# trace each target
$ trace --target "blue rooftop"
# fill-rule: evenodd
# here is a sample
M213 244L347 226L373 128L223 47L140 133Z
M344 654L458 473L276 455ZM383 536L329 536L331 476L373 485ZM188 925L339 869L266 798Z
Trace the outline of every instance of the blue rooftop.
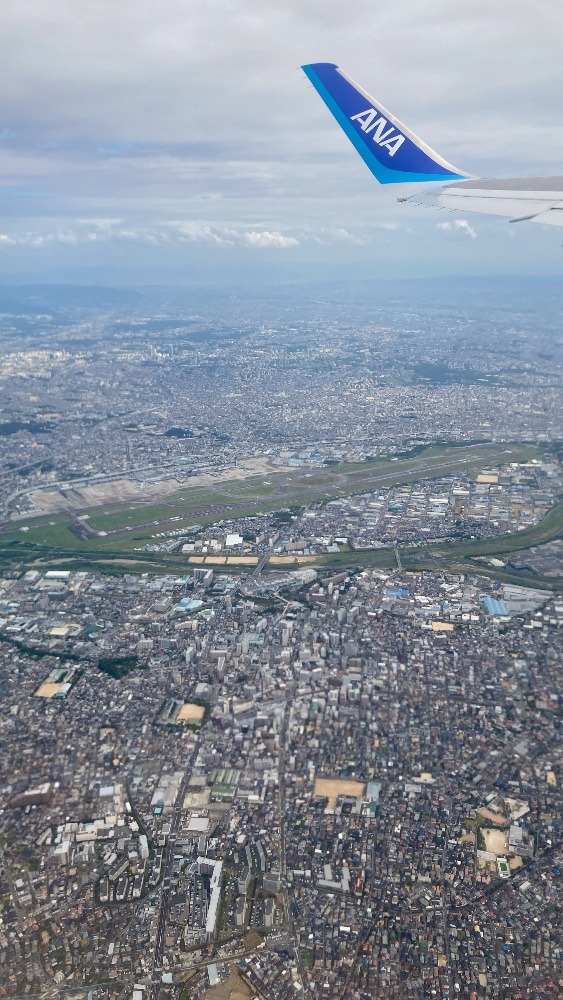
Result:
M410 596L410 592L409 588L403 587L390 587L385 589L385 596L393 598L406 598Z
M188 611L195 610L201 607L203 603L201 600L194 599L188 598L183 598L176 607L176 610L183 611Z
M508 608L505 602L501 600L497 600L488 596L481 598L487 614L493 616L508 616L509 614Z

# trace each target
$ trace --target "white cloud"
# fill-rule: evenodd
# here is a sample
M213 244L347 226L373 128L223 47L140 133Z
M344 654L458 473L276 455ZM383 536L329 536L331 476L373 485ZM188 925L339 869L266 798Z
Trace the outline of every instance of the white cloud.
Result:
M177 223L178 236L182 240L192 243L254 248L265 248L284 249L299 246L299 241L296 237L285 235L277 231L261 230L244 230L191 223Z
M15 246L42 247L57 244L71 246L77 246L81 241L78 235L72 231L67 229L65 230L59 230L48 233L30 232L24 232L0 235L0 245Z
M299 246L299 240L291 236L285 236L276 231L263 231L261 232L253 231L242 233L243 242L248 246L254 248L278 248L283 249Z
M387 231L391 231L396 232L396 231L405 230L409 231L410 227L406 223L398 222L385 221L383 222L375 223L375 228Z
M454 221L454 227L458 230L465 232L470 238L475 239L477 238L477 232L470 224L467 219L459 219Z
M124 221L119 218L101 218L81 218L77 220L79 224L92 227L94 230L102 232L111 232Z
M459 231L464 233L472 239L477 239L477 231L472 227L467 219L456 219L452 221L440 222L436 224L436 229L443 231Z
M319 234L314 234L311 238L313 241L321 245L330 246L341 244L346 244L356 246L362 246L368 243L368 238L364 235L360 235L352 233L342 227L321 227Z
M185 243L223 247L237 247L255 249L285 249L299 246L299 241L296 237L273 230L247 230L242 228L222 227L190 222L161 223L154 227L124 226L122 219L82 219L77 222L73 229L59 228L46 232L15 232L11 234L0 234L0 244L14 246L44 247L55 244L77 246L87 244L120 241L156 246Z

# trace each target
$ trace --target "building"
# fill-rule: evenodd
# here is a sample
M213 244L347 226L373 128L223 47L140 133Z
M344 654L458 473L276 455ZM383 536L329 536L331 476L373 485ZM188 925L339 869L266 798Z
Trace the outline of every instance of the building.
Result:
M236 901L235 913L236 919L236 927L243 927L245 922L247 907L247 901L245 896L239 896Z
M264 908L264 927L268 929L272 927L274 918L275 906L274 900L271 898L266 900Z
M281 887L280 874L279 872L273 870L264 876L263 881L263 886L264 892L273 895L279 892Z
M187 906L188 917L185 934L186 940L199 938L202 943L210 943L215 937L220 906L222 882L222 872L223 862L200 856L190 867L187 873L191 878L191 883Z
M47 782L40 785L35 788L31 788L22 793L15 796L11 801L11 806L15 808L26 808L29 806L45 804L49 802L52 796L52 788L51 783Z
M528 858L532 858L534 854L534 848L523 828L516 824L511 824L509 831L509 852L518 856Z

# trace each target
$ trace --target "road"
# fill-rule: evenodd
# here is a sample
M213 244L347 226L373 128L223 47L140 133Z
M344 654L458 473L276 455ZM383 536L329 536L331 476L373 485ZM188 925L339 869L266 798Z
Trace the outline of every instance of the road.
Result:
M266 566L270 557L270 553L265 553L261 558L250 577L250 581L258 578Z
M286 798L286 784L285 780L287 751L287 740L293 701L298 684L294 683L287 690L286 705L279 737L278 774L278 805L280 874L284 903L286 923L295 948L298 969L303 989L302 997L310 998L310 993L304 967L302 963L295 926L287 889L286 838L286 824L285 820Z
M445 808L447 812L447 817L446 828L443 835L444 844L442 852L441 867L441 907L442 927L446 956L446 966L448 978L449 996L453 997L453 982L451 958L451 950L450 933L448 911L449 913L449 905L450 887L446 880L446 867L448 856L448 841L450 833L451 818L453 802L450 796L446 795L444 801Z
M25 912L22 908L19 899L18 893L2 848L0 846L0 871L4 870L4 876L9 887L14 907L18 920L21 926L25 918Z
M190 778L192 765L198 752L199 742L194 750L183 777L176 800L175 806L170 818L170 829L163 868L161 893L151 979L149 1000L157 1000L159 986L161 981L166 927L170 909L170 878L173 862L176 838L182 815L183 804Z
M52 983L41 993L10 994L7 1000L58 1000L65 995L75 996L79 993L83 994L100 989L110 989L114 990L127 987L132 991L134 983L142 980L132 977L124 979L115 979L96 982L91 982L86 985L79 983L70 983L64 980L58 984Z

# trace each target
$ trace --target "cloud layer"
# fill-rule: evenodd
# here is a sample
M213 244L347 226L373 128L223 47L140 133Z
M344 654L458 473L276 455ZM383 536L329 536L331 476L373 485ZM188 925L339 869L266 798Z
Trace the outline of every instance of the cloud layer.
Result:
M254 249L288 249L299 246L300 241L294 236L274 231L245 230L184 222L165 223L159 228L128 227L121 219L80 220L71 228L58 227L48 232L18 231L11 233L0 233L0 246L23 246L39 248L54 244L73 246L117 242L130 242L155 246L165 246L184 243L192 245L200 245Z

